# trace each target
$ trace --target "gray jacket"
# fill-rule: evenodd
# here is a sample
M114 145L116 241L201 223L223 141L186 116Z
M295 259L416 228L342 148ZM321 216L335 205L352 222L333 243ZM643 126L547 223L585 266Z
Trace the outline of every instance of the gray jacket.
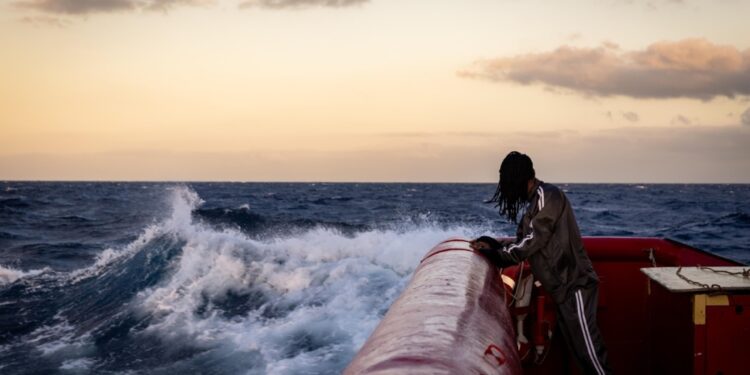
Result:
M519 224L516 241L493 249L492 260L500 267L520 263L527 258L534 275L556 302L561 303L569 294L577 289L596 285L599 281L583 245L579 229L571 206L565 194L556 186L538 181L529 200L529 206Z

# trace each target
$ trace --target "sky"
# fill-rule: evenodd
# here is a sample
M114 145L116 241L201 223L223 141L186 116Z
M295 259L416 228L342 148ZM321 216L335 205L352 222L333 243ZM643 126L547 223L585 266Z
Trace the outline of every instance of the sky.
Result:
M750 1L738 0L41 0L0 0L0 180L352 181L393 182L496 182L500 160L513 149L531 155L539 178L552 182L701 183L750 183L750 25Z

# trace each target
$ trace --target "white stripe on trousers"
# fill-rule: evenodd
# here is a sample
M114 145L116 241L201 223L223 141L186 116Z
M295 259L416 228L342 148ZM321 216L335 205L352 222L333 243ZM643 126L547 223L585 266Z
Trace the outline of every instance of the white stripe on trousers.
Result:
M585 316L585 312L580 288L575 294L576 296L579 324L582 330L588 353L591 359L591 361L598 374L603 375L605 374L594 349L592 340L590 334Z

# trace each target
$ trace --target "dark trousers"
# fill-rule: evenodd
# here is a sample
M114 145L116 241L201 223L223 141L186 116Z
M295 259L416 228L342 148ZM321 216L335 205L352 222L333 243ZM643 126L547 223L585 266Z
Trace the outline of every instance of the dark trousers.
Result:
M607 362L607 352L597 324L598 285L584 289L579 289L569 295L565 301L558 305L557 315L559 327L569 350L575 357L585 374L594 374L599 375L612 374Z

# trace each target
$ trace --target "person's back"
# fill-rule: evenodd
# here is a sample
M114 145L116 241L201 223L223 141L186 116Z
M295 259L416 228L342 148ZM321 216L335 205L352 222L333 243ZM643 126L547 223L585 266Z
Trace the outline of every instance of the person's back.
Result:
M537 180L533 189L533 194L528 201L538 203L529 207L519 224L519 231L522 235L521 242L525 236L535 235L530 226L532 220L540 211L542 207L546 208L544 214L553 216L548 220L554 220L555 224L553 229L549 235L548 243L537 252L529 256L528 260L534 274L558 304L575 288L588 287L596 284L599 280L594 270L591 262L584 248L580 233L573 210L564 192L554 185Z

